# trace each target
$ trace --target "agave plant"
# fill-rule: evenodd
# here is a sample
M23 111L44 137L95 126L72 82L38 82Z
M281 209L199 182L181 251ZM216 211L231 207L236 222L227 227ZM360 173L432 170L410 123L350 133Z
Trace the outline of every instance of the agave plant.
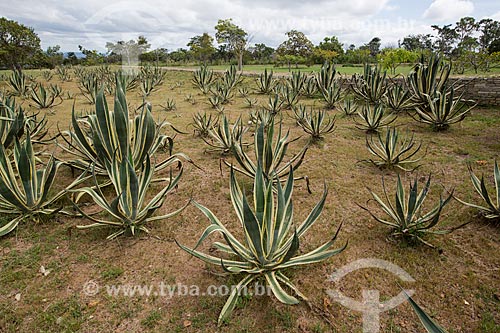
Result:
M63 95L63 91L62 89L59 85L55 84L50 84L49 87L50 90L53 96L54 94L55 98L61 98L61 100Z
M257 91L262 94L270 94L273 90L275 87L277 83L276 82L273 78L273 72L272 70L268 72L266 67L263 73L261 73L256 81L257 85Z
M255 98L253 98L245 97L244 104L245 102L246 107L251 108L255 107L254 106L258 105L258 100Z
M159 133L159 129L152 116L150 104L144 103L141 108L140 114L130 120L125 93L121 87L121 83L118 80L114 104L114 111L110 112L102 89L97 93L95 112L81 118L76 117L74 107L72 113L72 125L73 129L61 132L61 136L67 145L59 145L63 150L76 157L76 159L66 162L71 166L78 169L87 169L92 163L97 174L107 174L106 164L110 164L115 155L119 162L130 153L132 157L131 163L136 169L140 169L147 155L153 156L157 150L164 147L168 143L170 151L174 141L169 137ZM166 167L169 163L168 159L155 165L156 170ZM191 160L183 154L179 153L174 155L178 158ZM169 125L164 121L161 126Z
M382 101L387 91L386 76L386 71L383 72L376 66L373 67L368 64L365 64L363 76L359 76L358 74L353 75L351 83L351 88L355 94L357 98L366 103L373 104L380 104Z
M134 236L138 231L149 232L145 224L174 216L182 211L185 206L171 213L159 216L152 216L163 204L168 193L176 187L182 175L182 163L180 164L178 174L167 179L168 185L163 187L146 205L145 200L146 194L150 189L155 169L152 165L147 155L139 173L131 162L132 156L119 160L116 155L111 162L107 164L108 174L115 191L116 197L109 202L101 190L102 184L99 184L95 172L93 173L95 186L83 188L71 191L78 194L73 203L76 209L85 217L95 223L88 225L76 226L80 229L108 226L119 229L111 234L106 239L113 239L129 231ZM78 204L78 200L85 194L89 195L102 211L110 215L110 219L97 218L83 211Z
M0 102L0 145L5 149L9 149L14 143L16 139L20 139L24 133L26 118L22 108L16 105L15 99L10 97L4 97Z
M57 67L56 68L56 73L59 77L61 81L66 82L64 81L69 81L71 77L68 67L64 66L59 66ZM76 73L79 73L78 70L75 69ZM83 70L83 68L79 68L82 70Z
M283 108L286 109L292 109L299 101L299 93L296 89L289 85L285 85L281 91L280 92L280 96L282 97L283 103Z
M259 126L261 124L262 124L266 127L270 124L274 122L275 116L274 114L270 112L265 109L262 108L258 110L253 110L249 112L249 123Z
M310 112L306 112L304 119L305 120L297 124L308 134L311 136L312 142L318 141L323 139L325 134L332 133L335 129L335 117L331 118L326 111L322 110L316 110L316 111L311 108Z
M226 154L231 152L232 147L234 143L240 141L241 136L248 130L242 123L240 118L231 126L229 125L229 121L227 117L222 113L222 121L221 121L209 131L209 140L204 138L204 140L212 149L209 151L217 151Z
M451 65L445 63L441 57L433 54L429 59L427 63L425 63L423 57L421 59L407 76L407 84L412 95L412 101L418 104L426 104L430 95L432 99L436 94L438 92L442 94L447 94L449 88L448 81L451 71Z
M342 92L341 86L335 80L328 88L320 90L323 97L325 104L325 108L330 109L334 109L337 103L341 98Z
M117 80L120 81L121 88L125 91L129 91L135 89L138 85L139 80L139 76L133 72L125 72L121 70L120 70L116 72L115 77L115 83Z
M396 116L394 115L385 116L384 107L380 105L371 106L366 104L357 112L361 120L355 120L356 124L356 128L364 130L368 133L374 133L378 132L379 128L386 126L390 124L396 120Z
M306 120L307 110L305 105L299 104L292 109L293 113L292 117L295 121L298 126L302 126L302 125Z
M221 79L222 79L222 83L228 90L232 92L236 86L242 82L242 74L237 72L236 66L232 65L231 65L229 69L225 71Z
M165 70L160 67L156 66L151 66L147 66L141 67L140 79L143 79L148 78L148 79L154 87L158 86L162 84L166 75L166 74Z
M36 144L44 144L53 143L54 138L45 139L49 132L48 121L47 116L43 114L43 117L39 118L37 113L29 115L30 116L26 117L25 126L28 133L32 142Z
M421 143L416 143L414 139L414 135L409 136L407 132L405 136L402 136L396 128L388 128L385 134L378 132L376 142L372 135L369 140L367 135L366 140L366 145L371 154L375 156L376 160L369 159L368 161L380 168L393 168L395 167L405 171L411 171L405 168L406 165L417 163L423 157L412 159L421 149ZM415 170L418 166L417 166L411 170Z
M49 81L52 79L53 75L52 71L48 70L46 70L41 72L41 75L44 80L48 82Z
M451 90L446 94L437 91L434 97L427 95L427 104L423 105L422 104L416 107L416 115L413 117L420 122L431 125L434 131L443 131L448 129L450 125L463 121L467 115L477 104L477 103L462 100L463 92L456 100L454 97L454 90L452 87Z
M209 97L208 101L212 108L218 110L222 107L223 103L223 99L219 96L217 95L213 95Z
M296 154L285 163L283 162L287 152L289 144L296 140L289 140L289 132L282 136L281 124L279 125L276 139L274 136L275 133L274 122L270 122L267 127L262 123L258 125L257 130L254 136L254 149L255 161L253 161L244 149L246 145L242 143L241 139L233 144L233 154L239 166L234 166L233 169L251 178L255 178L258 167L260 167L265 179L271 179L274 177L279 177L283 178L289 174L291 170L296 170L302 163L308 149L308 145L304 146L299 153ZM232 166L228 162L224 160L225 165Z
M243 278L231 292L228 299L221 311L218 320L219 325L229 318L244 288L254 281L264 279L276 298L284 304L299 304L299 299L283 290L283 285L292 290L300 299L308 300L283 272L287 268L320 262L341 252L346 248L347 244L337 249L331 249L337 237L340 227L332 239L310 252L299 254L300 239L319 217L323 209L327 194L326 186L322 197L308 216L298 227L294 227L293 220L292 196L293 190L293 171L289 175L284 189L278 181L276 185L276 199L273 194L274 183L265 179L259 163L256 170L253 189L253 211L235 178L233 170L231 170L230 187L231 200L244 232L244 241L239 241L209 209L196 202L193 203L212 223L206 228L195 247L191 248L177 243L183 250L207 263L219 266L225 271L232 274L243 274ZM228 259L210 254L206 254L197 250L198 245L214 232L221 233L227 244L217 242L213 245L220 251L232 256L237 259Z
M247 87L245 85L244 87L240 87L238 90L239 95L244 98L248 98L247 97L250 93Z
M287 86L289 86L292 92L296 95L300 95L301 91L302 91L307 79L306 75L302 74L299 70L299 72L292 72L291 76L287 78Z
M9 77L9 79L8 83L10 87L12 90L10 94L13 96L17 96L23 98L27 97L29 92L29 88L28 79L24 73L20 70L15 69Z
M384 97L384 104L394 112L398 113L415 107L415 103L411 99L412 96L409 90L407 90L401 85L395 83L387 88L387 93Z
M274 96L269 96L269 98L267 106L264 106L265 109L270 112L274 115L278 114L283 108L285 103L285 101L281 99L279 94L275 94Z
M51 89L47 90L45 88L42 84L37 84L31 88L31 98L33 102L35 102L36 106L40 109L44 109L61 104L63 100L60 96L59 104L54 104L57 97L53 93Z
M164 105L160 105L164 111L173 111L177 109L175 100L171 98L166 99L166 100Z
M343 115L348 117L357 114L358 110L358 105L354 100L350 99L346 99L343 103L338 105L338 109L342 112Z
M203 94L208 94L206 93L210 92L211 87L215 80L213 70L210 70L206 65L202 65L199 69L194 72L192 82L194 86L200 89Z
M482 175L480 179L474 174L471 165L468 166L470 177L475 190L479 194L486 204L486 206L482 206L468 203L457 198L457 200L465 205L478 209L486 218L491 219L496 219L500 218L500 170L498 166L497 161L495 161L494 168L494 181L496 190L493 196L490 196L485 184L484 175Z
M157 85L156 78L152 76L147 75L142 77L140 83L140 88L143 98L147 97L148 96L153 92L157 90Z
M319 90L321 91L329 89L333 84L335 81L336 71L335 67L332 63L326 62L325 62L320 70L317 74L316 77L316 81L318 89Z
M87 99L90 104L96 104L96 98L99 90L99 86L98 79L96 75L92 73L87 73L82 76L78 79L79 88L84 97ZM104 91L104 87L103 88Z
M444 199L440 196L439 203L426 213L423 212L423 204L428 194L430 187L431 176L429 176L423 189L419 193L418 188L418 179L415 179L413 185L410 184L410 189L409 196L407 197L400 177L398 173L395 200L394 204L391 202L386 189L384 180L382 180L384 195L386 202L371 190L370 192L374 199L389 218L387 219L377 217L374 213L367 208L359 206L365 210L377 221L390 227L392 232L392 236L410 241L419 241L431 247L435 247L422 238L428 234L447 234L463 226L456 227L452 229L444 230L430 230L438 224L442 210L448 203L453 195L453 190L448 197Z
M65 194L66 190L70 189L79 184L86 179L84 173L65 189L54 195L50 194L61 163L57 162L52 155L44 168L37 168L37 162L31 141L29 132L25 141L21 144L16 137L14 147L14 154L8 154L2 145L0 148L0 213L5 214L15 214L18 216L0 227L0 236L4 236L14 230L22 220L31 220L38 221L39 216L46 216L54 214L62 210L62 206L54 207L55 203Z
M212 97L217 97L221 104L225 104L229 103L232 98L234 97L233 90L229 85L217 81L214 85L212 85L211 91Z
M318 91L318 87L316 81L317 80L313 77L310 77L306 79L306 80L301 93L302 95L308 98L314 98L316 95Z
M201 137L206 137L208 136L211 129L217 126L219 120L218 116L213 116L212 114L208 114L205 112L202 114L198 112L194 115L193 116L192 126L194 127L194 133Z

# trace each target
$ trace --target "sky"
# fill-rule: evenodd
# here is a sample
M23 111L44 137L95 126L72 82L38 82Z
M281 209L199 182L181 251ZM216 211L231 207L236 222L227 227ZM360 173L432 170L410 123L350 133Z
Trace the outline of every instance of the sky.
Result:
M130 0L126 1L70 0L17 0L14 5L12 0L0 0L0 15L33 28L42 40L42 48L59 44L62 51L77 51L79 45L105 53L106 42L135 39L140 35L144 35L152 45L152 49L161 47L173 50L181 47L185 48L191 37L207 32L214 36L217 19L233 18L233 22L245 30L251 38L250 44L263 43L274 48L286 39L285 33L293 29L301 31L316 45L326 36L337 36L346 49L350 44L361 45L367 43L374 37L381 38L383 46L394 46L408 34L432 33L431 24L441 25L454 23L464 16L471 16L477 19L488 18L500 20L500 2L496 0L418 0L411 1L395 0L190 0Z

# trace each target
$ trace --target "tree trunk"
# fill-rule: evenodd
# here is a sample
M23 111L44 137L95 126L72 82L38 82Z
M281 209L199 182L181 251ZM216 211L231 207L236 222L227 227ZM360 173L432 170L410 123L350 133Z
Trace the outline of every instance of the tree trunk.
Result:
M238 71L242 71L243 61L243 52L240 52L238 55Z

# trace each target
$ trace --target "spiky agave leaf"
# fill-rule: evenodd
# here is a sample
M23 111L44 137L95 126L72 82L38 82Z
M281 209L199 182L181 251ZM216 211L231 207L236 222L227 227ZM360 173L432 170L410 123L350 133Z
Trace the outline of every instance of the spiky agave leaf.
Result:
M281 123L278 127L277 134L275 138L275 125L272 120L267 126L263 123L257 126L257 130L254 136L254 161L245 151L245 147L241 139L233 145L232 152L239 166L232 166L228 161L224 160L225 164L232 167L236 171L241 173L251 178L255 178L259 165L265 178L274 181L272 177L277 177L282 178L288 175L291 169L296 170L302 163L308 149L308 145L304 146L299 153L295 154L288 162L284 162L285 157L290 143L295 140L289 140L289 132L282 136Z
M444 199L440 197L439 202L425 214L423 204L430 189L431 177L430 174L423 189L419 192L418 189L418 177L410 186L410 191L407 198L399 173L398 175L396 189L395 200L393 204L390 200L386 189L384 180L382 180L385 201L369 188L369 190L373 198L378 204L390 219L377 217L371 210L362 206L359 207L365 210L377 221L390 227L393 236L403 238L410 241L417 240L431 247L435 247L422 238L427 234L444 234L449 233L461 227L466 224L446 230L430 230L438 224L442 210L448 203L453 195L453 190L449 196Z
M391 168L395 167L405 171L411 171L405 168L406 165L416 163L423 157L412 159L420 150L422 144L414 142L414 135L409 136L408 131L405 136L402 136L396 128L388 128L385 134L378 132L376 141L374 141L374 136L366 137L366 145L369 151L377 158L376 160L370 159L368 161L381 168ZM415 170L418 166L412 169Z
M108 164L108 173L112 184L114 188L116 197L109 202L101 190L101 186L98 182L95 170L93 172L95 186L78 189L71 191L78 194L77 198L73 203L76 209L85 217L95 223L77 227L83 229L107 226L111 226L119 229L106 238L112 239L129 231L134 235L138 231L149 232L146 226L147 223L168 218L180 213L186 206L183 207L171 213L159 216L152 216L163 204L168 193L172 191L178 183L183 172L182 164L180 164L179 171L175 177L171 174L169 178L164 180L168 181L168 185L163 187L146 205L145 201L145 197L150 187L155 168L151 164L149 156L148 155L139 173L131 163L131 156L120 161L116 155L113 159L112 164ZM78 200L85 194L89 195L98 206L106 213L110 215L111 219L105 219L97 218L84 212L78 205Z
M276 86L276 82L273 78L273 72L271 69L268 73L267 68L265 68L264 72L259 75L258 79L256 79L258 93L265 94L270 94Z
M23 136L25 128L26 118L22 108L16 105L14 98L6 97L0 100L0 118L2 119L0 122L0 144L6 149L10 148L14 143L16 139L19 139Z
M287 304L295 304L299 302L297 298L286 291L283 286L291 290L302 299L306 298L281 271L286 268L315 263L322 261L344 250L347 244L337 249L331 249L337 237L340 227L334 237L329 241L312 251L298 256L299 240L320 216L327 196L326 184L322 197L308 216L298 227L293 224L293 206L292 202L293 182L293 170L289 174L284 188L278 180L277 185L276 198L274 195L272 182L266 180L259 163L256 171L253 190L253 210L238 183L233 170L231 170L230 190L232 203L244 232L243 241L238 240L209 209L194 201L194 203L211 222L202 234L194 249L177 243L184 251L208 263L222 267L228 273L245 275L237 286L244 286L258 278L264 278L276 298L281 302ZM213 232L221 233L227 244L215 243L216 247L223 252L237 259L228 259L201 252L195 249ZM229 317L234 308L241 289L237 289L232 291L218 318L219 325Z
M213 70L207 69L209 68L205 65L201 65L199 69L194 72L193 75L192 81L193 85L201 90L203 94L207 94L210 90L211 87L215 80Z
M362 76L357 74L353 75L351 82L351 88L356 95L357 98L361 100L365 103L374 104L380 104L385 95L387 91L386 76L386 71L382 72L380 68L376 66L373 67L369 64L365 64L364 68L364 72Z
M486 206L483 206L465 202L455 197L458 201L465 205L478 209L486 218L491 219L496 219L500 218L500 168L499 168L496 160L495 159L494 168L494 174L493 172L495 187L495 191L493 196L490 196L484 180L484 175L482 175L480 180L474 173L470 164L468 166L470 176L473 186L476 191L481 197L486 204Z
M355 119L356 128L366 131L368 133L376 133L382 127L389 125L396 120L396 115L390 115L386 116L384 108L381 104L373 106L366 104L358 111L359 118Z
M448 93L442 93L437 91L434 96L426 95L427 103L423 105L420 105L415 108L416 112L415 119L423 123L428 124L436 131L440 131L447 130L451 125L463 121L467 115L478 103L472 102L472 105L468 105L471 101L465 101L462 99L464 92L455 99L453 87Z
M84 173L77 178L65 189L53 195L49 195L56 178L57 172L61 163L55 160L53 156L50 157L45 167L41 169L37 167L37 163L29 132L25 140L22 144L16 137L14 148L14 154L12 154L12 160L7 154L3 146L0 145L0 213L5 214L14 214L19 215L6 224L0 227L0 236L3 236L14 230L23 219L28 219L32 216L37 215L50 215L61 211L62 207L53 207L56 201L64 195L66 191L80 184L88 178Z
M423 326L426 330L429 333L446 333L446 330L443 328L430 317L406 292L404 292L406 296L408 301L415 312L419 318Z
M202 137L206 137L209 135L209 131L218 124L219 120L219 117L211 114L208 114L205 112L202 114L198 112L194 115L193 116L193 120L191 123L194 128L195 133L199 136Z
M210 151L219 152L226 154L231 152L232 147L234 143L239 141L242 136L249 128L243 126L240 116L237 121L230 127L228 118L224 115L222 115L222 121L221 121L209 131L209 138L203 138L206 144L207 144L211 147Z
M342 112L344 116L348 117L357 114L359 105L353 100L351 99L347 99L343 101L345 102L343 103L338 105L338 109Z
M447 63L444 63L443 58L434 54L429 58L428 62L425 62L423 56L420 61L407 76L407 85L412 95L411 99L415 104L425 105L428 101L428 96L434 97L437 92L447 95L449 88L448 81L451 71L451 65Z
M121 87L121 83L118 79L114 105L114 112L109 111L103 89L99 91L96 101L95 112L82 118L77 118L73 106L72 119L72 130L62 131L61 136L67 144L58 146L76 158L67 162L70 166L80 169L86 169L93 163L97 173L102 175L107 174L107 164L111 163L115 155L120 161L125 157L131 155L134 167L139 171L147 154L153 156L157 150L168 144L172 147L173 139L160 133L159 128L152 117L150 104L143 103L140 114L129 120L129 112L124 91ZM156 170L162 169L169 166L173 162L171 157L155 165ZM179 153L172 156L179 160L191 161L186 155ZM162 122L161 126L167 124Z
M394 83L387 89L387 93L384 97L384 104L394 112L397 113L414 108L416 105L411 99L412 96L410 91L406 89L401 85L396 83Z
M31 87L31 98L33 102L35 102L36 106L40 109L50 108L59 104L54 104L57 98L51 90L47 90L42 84L37 84L33 87ZM61 97L60 98L59 105L63 101Z
M310 111L306 113L303 122L299 123L299 125L306 133L310 135L313 142L323 139L325 134L332 133L335 129L335 116L331 118L325 110L315 110L311 107Z

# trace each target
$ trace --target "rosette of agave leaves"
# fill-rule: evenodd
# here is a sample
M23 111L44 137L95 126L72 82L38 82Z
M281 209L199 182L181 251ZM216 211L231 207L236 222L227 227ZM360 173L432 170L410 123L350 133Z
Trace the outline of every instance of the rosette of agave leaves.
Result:
M329 258L341 252L346 248L347 244L337 249L331 249L337 237L340 227L331 239L313 251L303 254L298 254L300 239L319 217L323 209L327 194L326 184L322 197L304 221L299 225L294 224L292 199L293 185L293 170L291 169L284 187L277 181L273 183L272 179L266 180L259 162L257 168L253 188L253 209L249 203L247 198L236 180L234 170L231 168L230 183L231 201L244 232L244 240L237 239L209 209L196 202L193 203L212 223L205 229L194 249L177 243L183 250L207 263L219 266L225 271L232 274L238 274L243 277L232 291L220 313L218 323L222 323L229 317L235 306L242 290L252 282L264 280L279 301L286 304L299 304L299 298L306 300L306 298L282 271L287 268L319 262ZM225 238L225 243L215 242L214 246L225 255L220 257L195 250L206 238L214 232L220 233ZM298 298L290 294L289 290L293 292ZM276 187L275 195L272 187Z

